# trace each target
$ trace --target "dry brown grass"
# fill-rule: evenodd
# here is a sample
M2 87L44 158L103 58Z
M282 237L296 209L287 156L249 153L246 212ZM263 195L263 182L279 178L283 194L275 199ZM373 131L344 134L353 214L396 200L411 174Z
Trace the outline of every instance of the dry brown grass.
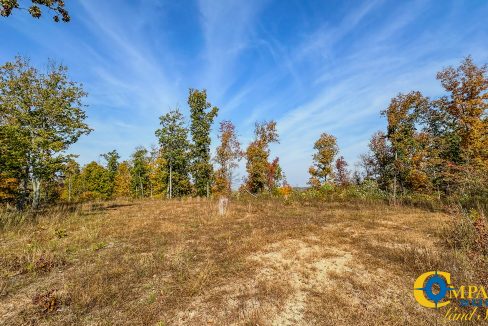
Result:
M438 312L420 307L412 298L413 281L419 274L432 269L448 270L456 277L466 277L462 259L442 245L439 231L450 217L444 214L411 208L369 204L327 203L300 203L275 200L233 201L226 217L217 217L217 204L212 201L191 199L179 201L161 201L151 200L88 205L77 211L55 217L40 217L37 222L9 227L0 234L0 324L9 325L25 324L150 325L351 325L403 325L407 324L426 325L442 322Z

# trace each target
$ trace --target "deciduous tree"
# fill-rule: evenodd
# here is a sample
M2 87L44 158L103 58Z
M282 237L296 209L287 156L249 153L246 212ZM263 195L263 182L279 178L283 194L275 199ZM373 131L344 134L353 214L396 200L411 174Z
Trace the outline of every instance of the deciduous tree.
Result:
M276 129L276 122L270 121L271 122L256 123L255 128L255 137L248 147L245 154L247 160L246 167L247 172L246 189L252 193L258 193L269 189L270 185L270 165L273 163L268 161L270 153L269 145L272 143L278 142L279 138Z
M314 144L314 148L316 152L313 156L313 165L309 169L310 178L309 180L309 184L314 187L319 187L323 185L327 182L333 171L333 166L332 164L335 156L337 155L338 149L335 137L324 132Z
M73 158L69 158L64 166L62 173L64 177L64 183L63 196L65 200L71 201L79 195L79 190L78 188L80 172L80 166Z
M269 190L273 190L285 184L286 184L286 179L282 169L279 163L279 158L277 157L268 165L267 178L267 187Z
M456 163L467 164L474 164L479 167L488 168L488 87L487 64L480 67L475 65L471 57L467 57L458 68L448 67L437 74L437 78L448 94L433 102L434 108L439 111L442 119L438 120L442 125L445 135L445 141L448 145L450 160Z
M348 164L342 155L335 161L335 182L340 186L344 186L342 187L349 185L351 181L350 174L348 168Z
M59 22L61 18L63 22L70 22L70 17L68 12L65 8L65 4L64 0L28 0L24 1L20 0L0 0L0 15L6 17L10 16L14 10L21 9L27 9L30 15L35 18L39 18L42 16L43 10L48 10L54 13L53 18L54 22ZM22 4L23 2L31 4L23 6Z
M130 170L130 164L126 161L122 161L118 166L114 182L114 194L116 198L127 198L131 197L132 191L131 193L132 178Z
M219 167L215 174L215 191L218 193L228 194L231 192L233 175L233 171L238 165L238 161L242 158L243 154L235 131L235 127L231 121L222 121L220 124L219 133L220 145L217 147L215 161Z
M62 169L67 156L63 153L84 134L88 134L91 130L85 122L86 116L82 100L86 95L82 87L68 78L66 67L50 63L46 74L40 73L31 65L27 59L17 57L15 61L7 63L0 68L0 146L2 153L2 170L20 181L20 187L18 204L19 208L23 208L29 194L29 186L32 186L32 205L35 209L39 204L42 182L51 178L53 174Z
M151 197L154 196L163 196L167 194L168 182L168 165L166 161L160 148L152 148L151 155L149 163L149 180Z
M365 180L375 180L381 188L386 190L389 189L393 179L393 166L394 158L391 147L384 132L378 130L371 138L368 146L369 148L369 152L361 156L361 164L365 171Z
M191 120L190 130L193 143L191 147L191 160L192 162L191 171L197 196L203 196L208 195L212 183L213 169L210 159L210 145L211 141L210 134L212 123L218 112L218 108L211 105L207 100L207 95L206 90L199 91L191 88L189 91L188 103L190 108Z
M80 200L104 199L108 199L110 197L111 187L110 176L108 171L101 165L96 162L91 162L83 167L80 174L78 182L78 186L80 190Z
M111 150L113 151L100 155L104 158L106 162L106 168L108 171L110 176L111 186L111 191L110 195L111 197L114 192L115 182L115 178L118 168L120 156L116 150Z
M191 186L189 178L189 153L188 130L185 126L185 122L183 116L177 108L160 117L161 128L155 131L155 133L159 140L160 148L162 157L167 163L167 177L166 184L169 186L167 192L169 197L188 195L191 191Z
M431 188L431 183L427 173L429 156L428 149L430 149L431 155L433 149L429 144L431 138L421 130L422 126L423 118L429 110L430 106L430 101L419 92L411 92L407 94L400 94L391 100L390 104L386 110L381 113L387 117L388 125L386 137L388 138L394 158L393 167L393 173L396 181L402 190L409 189L418 190Z
M132 190L136 197L142 198L149 195L148 191L150 179L149 178L150 169L149 162L148 152L146 148L141 146L136 148L135 152L131 156L131 177L132 185L131 183Z

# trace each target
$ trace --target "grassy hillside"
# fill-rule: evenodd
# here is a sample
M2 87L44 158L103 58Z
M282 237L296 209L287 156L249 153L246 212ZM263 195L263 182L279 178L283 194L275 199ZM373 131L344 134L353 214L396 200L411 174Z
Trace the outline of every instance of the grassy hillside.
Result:
M462 260L444 246L443 230L451 217L443 213L405 207L395 207L379 204L326 203L316 202L287 202L275 200L232 201L226 217L217 216L216 202L190 199L179 201L159 201L153 200L88 204L70 210L66 208L38 217L36 222L25 222L20 226L10 226L0 233L0 325L24 324L157 325L223 325L227 324L250 325L343 324L369 325L386 324L431 324L442 320L436 310L419 307L412 296L413 282L419 274L434 269L449 270L457 277L461 277Z

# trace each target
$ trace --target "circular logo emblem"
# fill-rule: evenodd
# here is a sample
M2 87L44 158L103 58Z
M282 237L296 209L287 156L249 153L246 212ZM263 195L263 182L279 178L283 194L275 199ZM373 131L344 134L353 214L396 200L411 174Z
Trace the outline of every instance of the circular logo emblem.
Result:
M425 307L432 308L440 308L450 303L450 301L444 301L449 290L453 289L450 284L450 274L446 272L432 271L420 275L416 280L414 284L414 297L418 303ZM436 293L433 292L437 289Z

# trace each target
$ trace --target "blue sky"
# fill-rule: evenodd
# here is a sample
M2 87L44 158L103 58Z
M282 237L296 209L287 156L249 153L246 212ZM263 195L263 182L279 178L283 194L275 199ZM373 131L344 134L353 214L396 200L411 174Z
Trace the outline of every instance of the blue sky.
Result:
M37 67L45 67L48 57L68 66L72 79L83 83L90 96L86 100L89 125L96 130L72 147L71 151L80 155L79 162L100 161L99 154L116 148L126 160L136 146L157 144L154 132L159 122L158 117L177 104L186 115L188 111L186 100L188 88L206 88L211 103L221 108L213 132L213 149L217 141L216 135L217 123L222 120L233 120L245 147L252 138L254 122L273 119L277 121L280 143L272 147L272 156L278 156L290 184L303 186L308 178L307 171L311 161L313 143L323 131L337 136L340 152L353 166L360 153L365 153L371 133L386 126L379 113L397 93L418 90L429 96L440 96L442 92L434 74L445 66L457 64L464 57L471 54L477 63L488 63L488 1L393 1L217 0L187 1L143 0L67 0L66 4L72 18L69 24L53 23L49 16L36 21L23 12L17 12L8 18L0 18L0 63L10 60L17 54L28 56Z

